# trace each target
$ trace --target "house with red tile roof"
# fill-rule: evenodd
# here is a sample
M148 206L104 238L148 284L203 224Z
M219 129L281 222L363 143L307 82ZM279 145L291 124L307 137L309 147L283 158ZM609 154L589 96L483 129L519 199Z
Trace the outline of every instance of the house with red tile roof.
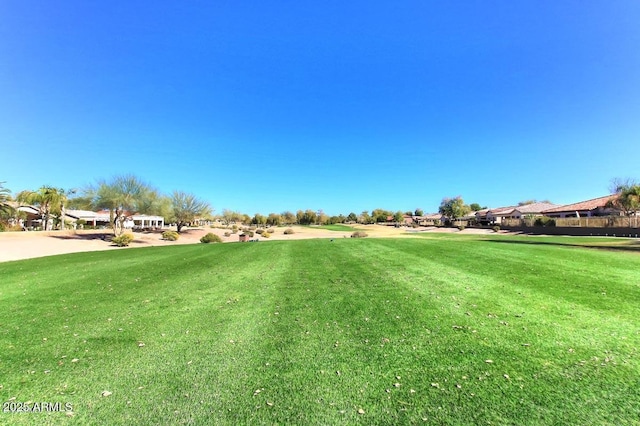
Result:
M596 216L621 215L621 212L612 208L607 207L608 203L618 196L615 194L605 196L567 205L559 206L541 211L545 216L557 218L580 217L592 217Z

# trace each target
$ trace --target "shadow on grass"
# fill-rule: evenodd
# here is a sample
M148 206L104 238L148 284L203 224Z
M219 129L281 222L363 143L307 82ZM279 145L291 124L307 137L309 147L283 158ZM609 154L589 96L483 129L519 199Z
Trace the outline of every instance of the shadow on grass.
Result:
M546 245L570 247L574 247L612 251L624 251L640 253L640 241L634 241L622 243L611 243L595 244L552 241L538 241L530 240L532 241L520 240L508 240L486 239L485 241L493 243L510 244L537 245Z

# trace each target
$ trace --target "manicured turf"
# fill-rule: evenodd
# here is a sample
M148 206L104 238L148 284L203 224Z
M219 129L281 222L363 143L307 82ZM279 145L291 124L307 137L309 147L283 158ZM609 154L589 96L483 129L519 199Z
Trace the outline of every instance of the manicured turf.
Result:
M17 424L355 424L637 424L640 420L640 252L594 248L600 239L578 239L579 248L569 238L447 237L432 238L275 241L263 243L159 247L76 254L0 264L0 401L72 403L73 419L62 413L0 413L0 424Z
M334 231L339 231L346 232L355 231L358 229L351 226L342 224L331 224L333 225L312 226L311 227L325 230Z

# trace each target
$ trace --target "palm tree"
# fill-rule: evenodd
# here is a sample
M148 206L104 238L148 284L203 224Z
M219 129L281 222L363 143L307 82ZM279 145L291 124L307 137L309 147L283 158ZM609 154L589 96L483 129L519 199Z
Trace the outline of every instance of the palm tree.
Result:
M58 195L59 208L58 208L60 215L60 224L61 230L65 230L66 210L66 206L69 200L69 196L76 193L76 189L65 190L60 188L57 189Z
M630 180L620 183L614 188L617 195L617 197L608 202L606 206L619 210L625 215L629 217L629 227L631 227L631 216L635 216L635 225L637 228L637 219L640 212L640 185Z
M49 229L49 222L52 211L52 209L57 210L61 203L59 190L49 186L43 186L36 191L32 191L26 190L19 193L16 198L21 205L31 205L37 208L40 215L44 223L43 228L45 231Z
M5 220L10 218L15 214L15 209L10 205L11 197L11 193L9 189L3 186L5 182L0 182L0 219Z

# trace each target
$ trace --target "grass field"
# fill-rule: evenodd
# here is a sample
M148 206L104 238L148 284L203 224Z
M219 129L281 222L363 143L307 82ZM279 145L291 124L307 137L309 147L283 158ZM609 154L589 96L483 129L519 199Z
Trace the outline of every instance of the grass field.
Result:
M70 413L0 413L1 424L415 424L595 424L623 425L640 423L640 254L634 241L626 240L440 235L420 238L276 241L256 244L188 245L73 254L0 264L0 400L7 409L26 402L71 403Z
M340 224L330 224L332 225L311 226L309 227L313 228L332 231L341 231L346 232L355 231L358 229L356 228L348 225Z

